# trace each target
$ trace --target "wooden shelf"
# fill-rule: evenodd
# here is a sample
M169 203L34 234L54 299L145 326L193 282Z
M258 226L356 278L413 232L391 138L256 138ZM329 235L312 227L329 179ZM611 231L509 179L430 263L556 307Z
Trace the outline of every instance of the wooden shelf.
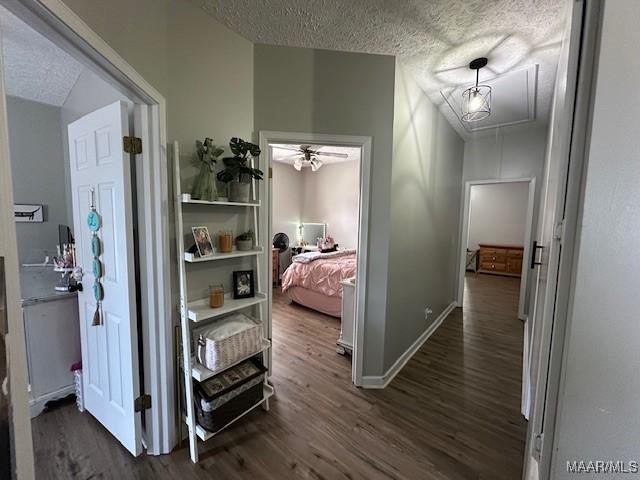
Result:
M218 434L262 404L274 395L275 392L273 387L266 383L263 386L263 398L258 402L233 419L220 429L215 432L211 432L205 429L196 423L196 434L202 441L206 441ZM188 425L188 418L186 421Z
M225 301L223 306L215 309L210 307L208 298L198 300L188 303L188 318L194 322L198 322L217 317L264 302L267 298L266 294L262 293L256 293L255 297L240 299L234 299L225 296Z
M259 201L257 202L241 202L219 201L212 201L200 200L192 199L190 194L185 194L183 193L180 198L180 201L185 204L213 205L231 206L254 207L258 207L261 205Z
M235 362L222 368L213 371L208 369L203 365L199 363L193 357L192 362L192 375L195 380L202 382L231 368L254 356L264 352L271 347L271 342L267 339L263 339L261 349L249 355L239 359Z
M197 263L220 260L226 259L243 257L259 255L265 252L262 247L257 247L252 250L247 251L243 251L235 250L230 253L216 253L210 256L200 257L185 251L184 255L185 262L192 263Z

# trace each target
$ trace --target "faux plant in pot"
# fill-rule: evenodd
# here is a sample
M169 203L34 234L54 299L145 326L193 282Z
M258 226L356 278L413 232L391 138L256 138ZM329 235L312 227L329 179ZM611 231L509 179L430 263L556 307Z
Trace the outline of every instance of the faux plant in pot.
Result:
M251 179L259 180L263 180L263 172L257 168L253 168L250 163L250 159L257 159L261 152L259 146L236 137L230 140L230 149L234 156L223 158L225 168L217 173L217 178L222 182L229 185L229 200L233 202L241 202L245 203L249 202Z
M217 198L217 191L215 167L217 162L217 158L224 152L224 148L215 146L211 138L205 138L204 142L200 141L196 141L196 163L200 165L200 172L196 178L192 189L191 196L194 199L209 201L215 201Z
M246 251L253 250L254 246L254 242L255 238L253 230L249 230L236 237L236 244L237 250L242 251Z

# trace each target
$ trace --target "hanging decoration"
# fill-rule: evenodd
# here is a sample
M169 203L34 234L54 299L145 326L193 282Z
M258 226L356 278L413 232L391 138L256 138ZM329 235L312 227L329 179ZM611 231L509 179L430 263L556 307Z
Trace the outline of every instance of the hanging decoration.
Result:
M92 271L94 278L93 292L96 303L96 309L93 317L92 326L99 326L103 324L101 312L101 304L104 297L104 290L100 280L103 274L103 269L99 258L102 253L102 247L100 238L98 236L98 232L101 227L101 218L96 210L94 198L94 190L92 187L91 192L91 200L90 211L87 217L87 222L89 229L92 233L91 244L91 249L93 257L92 267Z
M479 73L480 69L486 66L488 62L488 58L482 57L474 60L469 64L469 68L476 71L476 80L475 85L465 90L462 95L462 120L468 122L473 122L482 120L488 117L491 113L491 96L492 90L489 85L479 85Z

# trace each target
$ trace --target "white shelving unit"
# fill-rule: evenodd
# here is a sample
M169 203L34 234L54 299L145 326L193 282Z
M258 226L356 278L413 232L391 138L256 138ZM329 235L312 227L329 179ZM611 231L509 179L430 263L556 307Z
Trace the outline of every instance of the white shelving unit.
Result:
M230 253L219 253L205 257L198 257L187 252L185 248L185 240L191 233L191 225L185 225L183 217L183 208L197 209L198 218L206 218L208 212L224 211L226 218L230 215L248 215L256 236L256 244L260 246L260 208L262 204L256 193L258 189L255 181L252 189L253 197L250 202L204 201L191 199L190 194L181 192L179 144L174 142L174 157L176 233L180 282L181 346L180 358L182 363L184 390L184 411L180 412L187 427L190 446L190 457L195 464L198 460L198 441L206 441L216 435L222 434L226 428L260 406L265 410L269 410L269 400L274 394L274 389L268 382L271 365L271 321L267 305L268 277L262 277L268 273L268 260L265 255L265 248L258 246L249 251L234 251ZM263 387L263 398L231 420L222 428L215 432L211 432L198 425L194 406L193 381L204 381L258 354L262 354L267 373ZM260 350L218 371L212 371L198 363L192 350L192 328L202 322L213 322L230 313L246 309L256 309L264 329L264 338ZM245 258L253 263L255 270L255 282L256 292L254 297L241 299L233 299L230 293L225 294L224 306L216 309L210 308L208 298L189 298L188 278L192 264L202 264L199 269L206 268L211 270L212 276L222 271L227 260Z

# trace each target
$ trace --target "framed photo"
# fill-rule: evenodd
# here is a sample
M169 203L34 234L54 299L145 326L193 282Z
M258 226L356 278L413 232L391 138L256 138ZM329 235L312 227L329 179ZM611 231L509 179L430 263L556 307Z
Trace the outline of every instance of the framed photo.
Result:
M14 216L16 222L25 223L39 223L44 222L43 213L43 205L39 204L14 204Z
M255 296L254 278L254 274L252 270L246 271L233 271L233 298L235 299L250 298Z
M208 229L206 226L196 226L192 227L192 231L198 253L201 257L212 256L214 253L214 249Z

